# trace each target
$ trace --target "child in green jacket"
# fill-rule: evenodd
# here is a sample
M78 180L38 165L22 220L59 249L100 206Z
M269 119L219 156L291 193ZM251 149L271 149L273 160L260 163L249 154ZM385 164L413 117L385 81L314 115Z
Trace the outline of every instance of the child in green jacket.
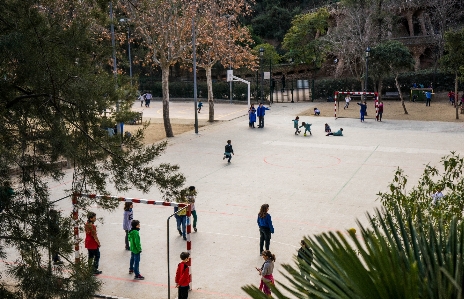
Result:
M140 221L136 220L132 220L131 225L132 228L128 235L130 245L131 255L130 263L129 274L135 273L134 279L143 280L144 278L139 271L140 257L142 250L139 233L140 227Z
M309 131L310 135L312 135L311 130L311 128L310 128L312 124L307 123L303 122L302 121L302 126L300 126L300 128L303 127L305 128L304 136L306 136L306 132Z

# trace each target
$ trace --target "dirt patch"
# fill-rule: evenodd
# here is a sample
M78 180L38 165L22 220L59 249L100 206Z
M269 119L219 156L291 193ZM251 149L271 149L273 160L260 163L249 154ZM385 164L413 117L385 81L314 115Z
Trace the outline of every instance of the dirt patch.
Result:
M405 114L400 100L384 100L384 110L382 119L409 120L432 121L457 122L464 122L464 114L459 114L459 119L456 121L456 110L447 100L443 99L444 100L432 100L430 107L425 106L425 102L413 102L405 101L406 110L409 112ZM340 101L337 110L337 117L344 118L359 118L360 116L358 103L360 98L354 99L353 96L348 109L344 109L345 104L344 100ZM314 102L315 107L319 108L321 112L321 116L334 117L334 102ZM368 100L367 103L368 107L366 119L375 119L375 109L373 100ZM300 114L300 116L314 116L313 107Z
M144 142L146 144L152 144L166 138L166 135L162 119L148 119L143 120L145 121L150 121L150 125L146 128ZM194 120L176 119L171 119L171 124L174 136L190 131L194 130ZM142 127L142 125L127 125L124 127L125 131L134 132L138 129ZM207 125L211 123L205 121L199 121L198 127L202 127Z

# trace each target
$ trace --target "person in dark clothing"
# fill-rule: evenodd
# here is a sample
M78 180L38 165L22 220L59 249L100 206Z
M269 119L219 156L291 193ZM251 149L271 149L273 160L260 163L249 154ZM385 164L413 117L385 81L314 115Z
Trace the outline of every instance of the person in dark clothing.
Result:
M232 155L234 155L234 152L231 144L231 140L227 140L227 145L226 143L225 150L223 160L227 158L228 158L228 163L232 163L231 162Z
M361 122L364 122L364 116L368 114L366 113L367 109L367 105L365 101L361 103L357 103L360 107L360 116Z
M312 250L308 247L305 241L306 240L301 240L300 243L301 246L297 254L298 265L300 270L301 275L305 278L308 278L305 274L309 271L305 270L308 266L310 267L312 263L313 259L313 254Z
M52 208L49 212L49 232L51 244L50 246L52 255L52 260L54 264L55 265L59 265L63 264L59 256L59 242L56 241L60 239L59 213L59 212L53 209Z
M269 205L267 204L263 204L260 209L257 220L258 225L260 234L260 255L262 254L263 250L263 245L265 245L266 250L269 250L271 236L274 232L274 227L273 227L271 218L270 214L268 214L269 209Z

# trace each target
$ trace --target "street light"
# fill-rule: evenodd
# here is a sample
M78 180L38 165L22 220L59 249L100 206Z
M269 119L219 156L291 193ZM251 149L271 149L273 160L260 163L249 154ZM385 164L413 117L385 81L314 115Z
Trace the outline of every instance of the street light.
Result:
M259 50L260 56L260 60L261 78L261 82L260 97L260 101L263 102L263 80L264 76L263 69L262 60L264 53L264 48L260 48Z
M131 54L130 37L130 23L129 25L130 19L123 18L119 20L121 21L119 22L123 23L127 22L128 34L127 32L128 37L127 41L128 47L129 67L130 83L132 87L132 63Z
M365 53L366 63L366 70L365 83L365 87L364 91L367 92L368 88L367 89L368 85L368 67L369 69L368 61L370 54L370 52L371 50L369 46L366 49Z

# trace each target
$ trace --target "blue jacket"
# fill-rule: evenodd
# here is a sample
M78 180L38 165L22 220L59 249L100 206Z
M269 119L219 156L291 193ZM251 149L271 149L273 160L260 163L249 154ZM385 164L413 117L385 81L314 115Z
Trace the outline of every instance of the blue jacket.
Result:
M297 129L298 129L298 124L299 120L295 119L294 121L293 119L294 124L294 128Z
M270 110L269 108L262 106L260 107L258 107L257 110L257 115L258 117L263 116L265 116L265 110Z
M259 215L258 214L257 222L259 227L269 228L272 234L273 232L274 234L274 229L272 223L271 217L270 214L265 214L267 215L263 218L259 217Z
M367 109L367 105L361 103L357 103L359 106L360 104L360 112L361 112L365 113Z
M249 121L252 122L256 122L256 109L252 109L249 113Z

